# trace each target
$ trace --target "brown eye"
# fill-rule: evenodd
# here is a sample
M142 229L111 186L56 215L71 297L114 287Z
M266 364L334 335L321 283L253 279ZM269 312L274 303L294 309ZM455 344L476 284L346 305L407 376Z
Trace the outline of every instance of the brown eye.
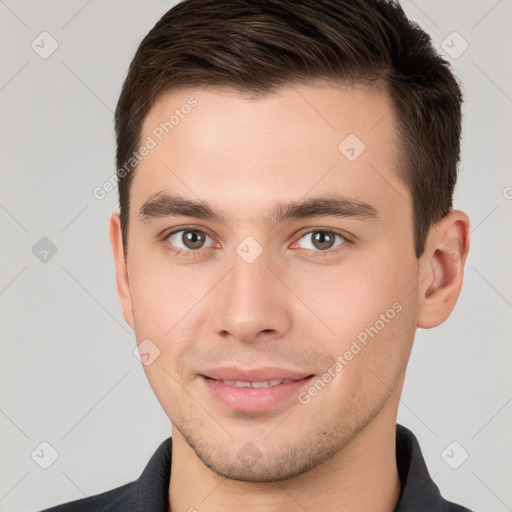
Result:
M324 251L329 250L346 242L343 236L339 234L332 231L324 230L314 230L316 231L311 231L303 235L300 240L306 240L306 246L301 246L304 248L313 250ZM339 239L338 243L335 242Z
M211 241L213 241L207 234L202 231L198 230L186 229L181 229L183 230L176 231L170 234L166 239L179 250L197 250L203 248L204 243L208 239Z

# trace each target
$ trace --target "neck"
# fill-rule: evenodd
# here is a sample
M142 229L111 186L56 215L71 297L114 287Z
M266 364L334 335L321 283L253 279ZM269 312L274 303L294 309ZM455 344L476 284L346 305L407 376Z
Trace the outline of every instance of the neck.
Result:
M372 510L390 512L394 510L400 494L400 483L396 463L395 436L396 409L388 403L373 421L368 425L344 448L320 465L296 477L282 481L263 483L237 481L221 477L202 463L179 432L173 432L173 449L169 495L170 512L185 511L215 512L248 511L260 511L306 510L310 512L342 512L346 511L357 512Z

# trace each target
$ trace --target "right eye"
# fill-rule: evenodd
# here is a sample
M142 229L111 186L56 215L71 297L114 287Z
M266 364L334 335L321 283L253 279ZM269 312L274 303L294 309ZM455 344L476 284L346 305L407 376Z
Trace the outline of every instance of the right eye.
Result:
M204 247L203 246L208 240L213 243L213 239L205 232L201 230L193 228L184 228L173 231L164 238L172 245L171 250L177 254L192 253L197 252Z

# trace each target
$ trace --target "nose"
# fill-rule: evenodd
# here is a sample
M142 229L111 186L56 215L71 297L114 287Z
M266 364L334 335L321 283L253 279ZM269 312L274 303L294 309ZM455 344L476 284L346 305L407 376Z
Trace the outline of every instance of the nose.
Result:
M268 254L264 251L255 261L249 262L235 252L232 259L232 266L230 271L215 290L212 323L213 329L217 335L226 338L230 337L240 342L253 343L261 339L280 338L290 329L292 322L294 305L292 299L292 295L285 285L286 279L283 266L272 265Z

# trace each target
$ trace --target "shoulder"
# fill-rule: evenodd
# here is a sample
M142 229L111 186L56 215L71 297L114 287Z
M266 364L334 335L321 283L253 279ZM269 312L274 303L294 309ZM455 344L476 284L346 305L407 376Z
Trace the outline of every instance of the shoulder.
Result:
M170 477L172 450L172 440L170 436L159 445L137 480L99 494L60 504L39 512L157 512L166 511L168 507L168 492Z
M134 491L136 485L136 481L134 481L111 490L91 496L60 504L39 512L119 512L123 512L129 510L129 504L133 502Z
M451 512L472 512L470 509L444 499L439 489L429 474L418 440L412 432L404 426L396 424L396 457L401 486L400 496L394 512L418 512L422 511Z

